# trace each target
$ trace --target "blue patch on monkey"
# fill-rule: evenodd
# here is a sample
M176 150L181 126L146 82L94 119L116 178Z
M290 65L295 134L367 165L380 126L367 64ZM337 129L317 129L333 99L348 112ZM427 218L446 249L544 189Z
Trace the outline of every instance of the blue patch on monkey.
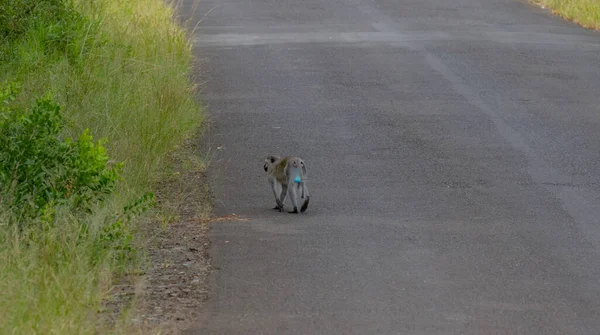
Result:
M301 179L299 175L297 175L294 180L296 183L300 183L301 181Z

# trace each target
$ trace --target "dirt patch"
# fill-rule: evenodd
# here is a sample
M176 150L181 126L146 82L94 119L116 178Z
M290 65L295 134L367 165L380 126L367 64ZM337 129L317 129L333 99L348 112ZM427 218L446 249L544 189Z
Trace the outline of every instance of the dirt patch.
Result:
M195 220L184 220L171 225L161 233L156 244L149 247L152 264L145 275L139 297L137 322L141 322L143 329L150 331L159 331L163 333L175 333L189 327L197 317L201 305L208 299L209 289L207 284L210 271L210 259L207 252L210 243L206 236L208 229L208 224Z

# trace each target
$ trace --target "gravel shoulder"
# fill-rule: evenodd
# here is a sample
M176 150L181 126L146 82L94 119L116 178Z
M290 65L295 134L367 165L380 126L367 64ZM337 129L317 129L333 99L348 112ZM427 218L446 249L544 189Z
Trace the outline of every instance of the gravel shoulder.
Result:
M209 275L211 271L211 259L208 253L210 241L207 235L211 224L212 202L210 190L207 181L206 166L196 145L189 143L171 156L170 168L165 171L163 179L156 187L158 204L156 213L147 221L139 226L140 241L145 242L147 254L141 267L142 272L122 279L114 286L104 307L105 323L110 326L127 319L130 324L124 328L134 333L151 334L174 334L190 327L197 318L201 306L207 301L209 294Z

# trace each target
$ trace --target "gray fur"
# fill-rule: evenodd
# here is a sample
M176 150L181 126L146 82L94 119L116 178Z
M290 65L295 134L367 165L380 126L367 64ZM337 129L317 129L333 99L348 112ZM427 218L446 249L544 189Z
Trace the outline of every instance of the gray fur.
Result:
M309 196L308 189L306 185L306 181L307 171L305 162L300 158L291 156L285 157L270 155L265 159L264 168L268 175L268 179L272 189L276 202L275 210L283 211L284 202L288 192L294 209L288 213L298 213L298 191L301 191L300 195L304 201L299 212L305 212L309 203ZM296 177L300 177L300 182L296 182ZM278 188L281 187L281 191L279 195Z

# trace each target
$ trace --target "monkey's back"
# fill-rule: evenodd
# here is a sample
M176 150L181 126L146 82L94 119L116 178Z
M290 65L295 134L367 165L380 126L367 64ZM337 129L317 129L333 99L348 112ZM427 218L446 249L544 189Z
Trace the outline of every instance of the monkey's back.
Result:
M285 174L285 170L288 160L291 157L284 157L270 165L269 168L269 174L278 180L278 182L282 184L287 185L287 179Z

